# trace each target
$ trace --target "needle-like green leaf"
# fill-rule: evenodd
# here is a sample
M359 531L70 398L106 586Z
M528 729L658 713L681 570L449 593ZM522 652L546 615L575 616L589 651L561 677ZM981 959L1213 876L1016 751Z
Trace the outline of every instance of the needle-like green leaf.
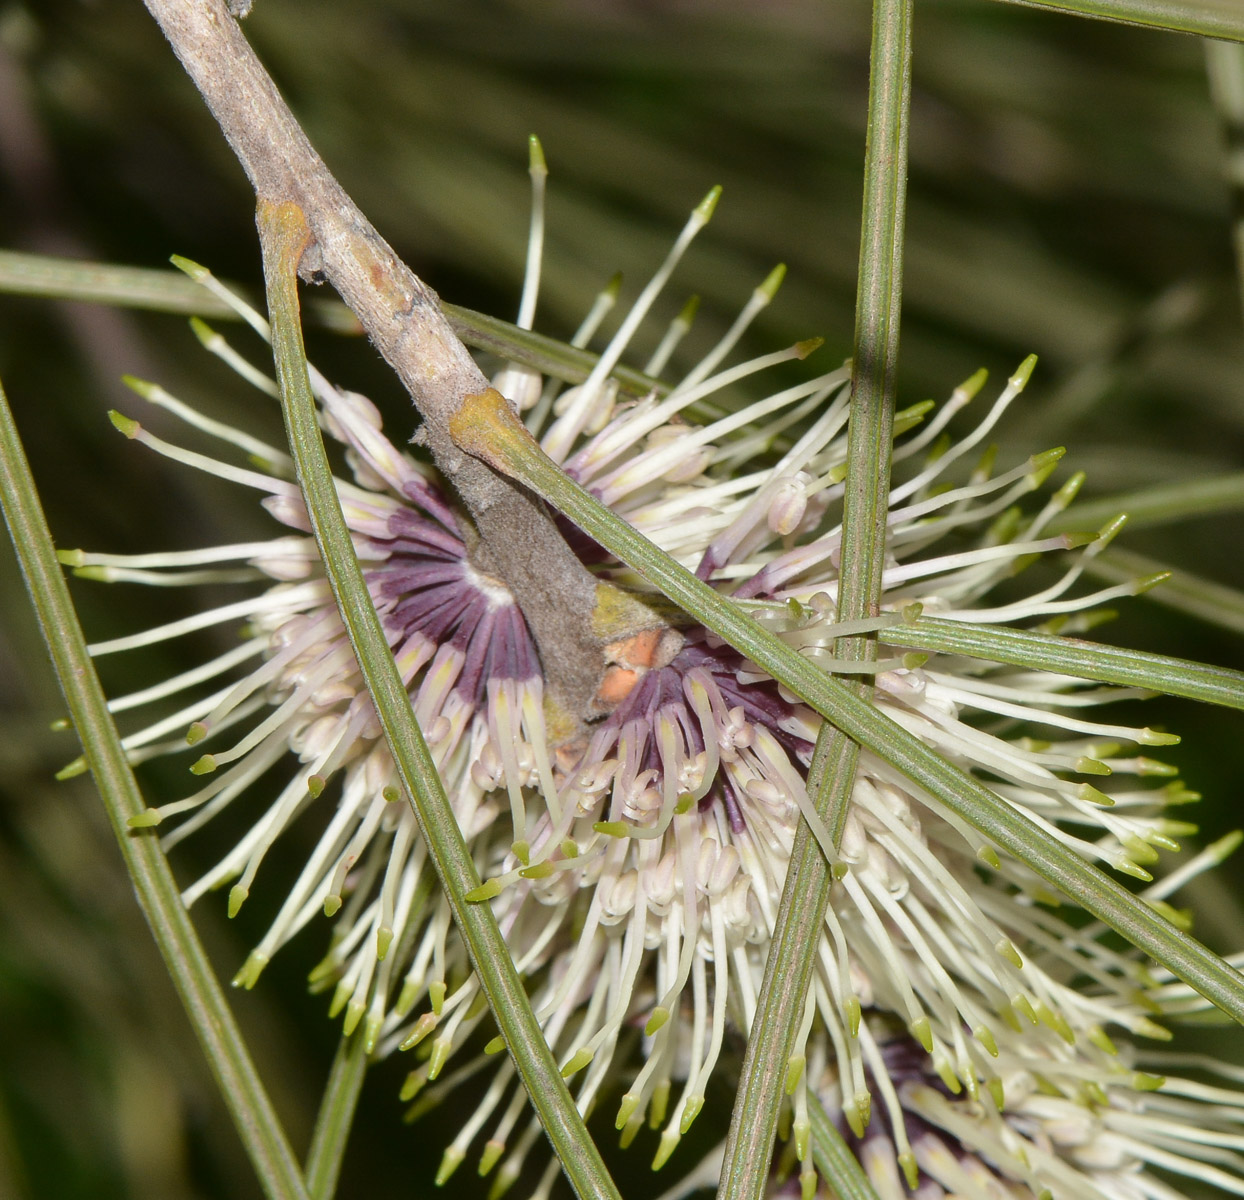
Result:
M269 1200L308 1200L301 1171L185 908L158 839L149 833L134 834L127 823L146 809L121 745L76 616L7 400L0 389L0 501L51 659L145 917L261 1184Z
M1026 630L925 617L913 622L901 622L879 631L879 639L887 644L912 649L955 654L1126 686L1132 686L1244 710L1244 673L1191 661Z
M68 299L232 321L240 319L238 311L179 271L93 262L0 249L0 293ZM470 309L442 302L441 307L455 332L468 345L572 384L584 381L598 361L599 355ZM353 313L338 301L316 299L307 306L309 321L339 333L359 335L362 329ZM624 391L635 395L666 394L670 386L620 363L611 374Z
M337 605L386 737L399 776L416 815L432 861L486 997L538 1115L572 1186L580 1197L615 1198L619 1195L586 1129L536 1019L489 905L468 903L466 894L480 886L480 879L411 706L356 557L325 452L308 375L299 318L296 268L309 235L301 210L290 203L274 206L260 204L260 226L276 367L290 447L312 527Z
M901 303L910 95L912 0L874 0L862 224L838 614L844 622L875 615L879 609L885 561ZM830 866L805 821L797 829L727 1139L719 1198L723 1200L759 1200L767 1187L770 1159L798 1029L803 1019L831 889ZM841 839L856 775L860 747L839 728L826 722L819 732L808 777L808 791L836 847ZM876 638L860 636L839 639L834 653L850 662L876 659ZM840 1195L852 1188L839 1156L824 1151L820 1165L832 1189ZM871 685L860 680L846 685L863 704L870 703ZM804 1187L814 1184L810 1170Z
M1006 0L1011 3L1084 17L1100 19L1168 31L1197 34L1207 37L1244 42L1244 7L1236 0Z

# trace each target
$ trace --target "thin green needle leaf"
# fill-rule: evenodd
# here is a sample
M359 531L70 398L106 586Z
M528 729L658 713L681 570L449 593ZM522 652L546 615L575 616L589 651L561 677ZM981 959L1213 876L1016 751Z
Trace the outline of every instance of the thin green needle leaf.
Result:
M1244 8L1238 0L1005 0L1009 3L1081 16L1175 32L1198 34L1207 37L1244 42Z
M238 311L180 271L135 267L0 250L0 293L67 299L226 320L240 320ZM581 383L588 377L600 356L504 321L460 306L442 303L442 308L455 332L469 345L569 383ZM339 333L359 335L362 329L353 313L338 301L313 300L307 305L309 321ZM667 394L669 385L620 364L610 373L624 391L634 395ZM240 294L245 290L227 284Z
M1170 578L1157 587L1145 592L1145 599L1180 611L1238 633L1244 633L1244 592L1175 566L1116 546L1093 559L1087 564L1087 573L1113 583L1170 572ZM1244 674L1237 676L1231 704L1236 707L1244 707ZM1221 671L1198 664L1179 664L1191 677L1202 671L1211 671L1217 677ZM1182 675L1175 673L1171 681L1177 685ZM1196 697L1219 702L1216 697L1203 696ZM1167 691L1168 687L1163 683L1160 690Z
M236 311L179 271L95 262L0 249L0 293L90 302L145 310L229 320L241 319ZM353 313L338 301L315 300L309 305L308 320L319 326L340 333L358 335L362 329Z
M452 304L442 303L441 307L457 335L468 345L568 383L580 383L586 380L599 360L599 355L566 344L531 330L520 329L509 322ZM668 394L670 385L618 363L609 374L624 391L639 396Z
M874 0L868 122L842 550L837 619L854 621L879 612L885 557L900 321L910 95L912 0ZM744 1062L724 1155L720 1200L759 1200L766 1189L773 1146L792 1056L801 1052L794 1042L804 1014L831 889L830 865L806 822L799 823ZM836 847L841 839L855 779L859 747L838 728L827 722L819 731L808 778L808 791ZM839 638L834 653L849 662L876 659L875 636ZM828 1154L823 1169L833 1191L844 1192L839 1160ZM857 681L848 685L862 703L869 703L871 684Z
M1244 46L1211 40L1205 43L1206 57L1211 96L1222 126L1226 149L1223 166L1231 190L1232 212L1232 242L1235 252L1237 285L1241 307L1244 314Z
M1244 1024L1244 976L1218 956L1176 928L1101 871L1083 861L1058 840L970 776L937 755L916 738L751 619L744 610L701 581L586 492L543 453L500 396L491 391L467 398L451 422L453 438L462 448L526 484L627 565L640 572L676 604L745 655L862 746L884 759L935 799L1121 935L1236 1020Z
M290 446L312 526L333 594L380 721L402 784L413 807L431 859L484 992L533 1105L575 1191L581 1197L619 1197L550 1052L490 906L466 902L466 894L481 884L391 653L355 554L337 495L317 421L299 323L296 268L309 234L301 210L294 204L260 205L260 224L276 365Z
M1237 511L1244 507L1244 472L1170 483L1103 498L1078 502L1048 525L1049 533L1099 528L1120 513L1127 514L1129 528L1167 523L1194 517Z
M1096 680L1107 683L1137 687L1244 710L1244 673L1181 659L1021 629L922 617L913 622L895 624L880 631L878 637L887 644L906 648L954 654Z
M809 1117L812 1128L812 1143L814 1160L819 1171L828 1179L833 1179L837 1200L877 1200L876 1193L854 1153L850 1149L838 1128L833 1124L819 1098L813 1093L809 1093L808 1100Z
M335 1195L346 1148L367 1066L366 1036L360 1030L353 1035L342 1038L337 1049L317 1115L305 1169L306 1186L312 1200L330 1200Z
M7 400L0 389L0 501L52 662L141 906L265 1194L273 1200L309 1200L297 1162L191 922L157 837L132 833L127 823L146 809L122 748L76 616Z

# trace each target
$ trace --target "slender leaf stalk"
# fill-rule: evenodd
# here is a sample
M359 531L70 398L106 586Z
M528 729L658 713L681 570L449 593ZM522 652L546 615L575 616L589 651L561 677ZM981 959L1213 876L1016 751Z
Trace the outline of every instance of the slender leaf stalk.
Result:
M879 613L885 557L900 320L911 74L912 0L874 0L862 225L838 611L839 620L851 621ZM789 1085L797 1031L803 1018L832 885L830 866L805 821L796 833L726 1145L720 1195L723 1200L758 1200L764 1193L780 1109ZM807 788L836 846L841 839L855 779L860 747L837 727L825 722L818 733ZM875 636L839 638L834 653L850 662L876 659ZM830 1186L840 1194L849 1181L839 1179L841 1162L824 1154ZM869 703L871 684L856 681L848 685L863 703Z
M1053 835L923 743L751 619L743 609L701 581L575 483L543 452L494 389L466 398L450 425L457 444L529 486L619 559L640 573L685 611L762 668L862 746L885 760L930 796L1163 966L1237 1021L1244 1023L1244 977L1235 968L1175 927L1107 875L1085 862Z
M1233 41L1244 41L1244 7L1236 0L1005 0L1010 3L1073 15Z
M142 909L263 1189L270 1200L309 1200L300 1169L187 912L157 838L150 833L133 834L127 821L146 809L121 745L76 616L7 400L0 389L0 499L49 654Z
M1210 92L1222 126L1225 145L1224 166L1231 193L1232 219L1231 239L1235 255L1238 296L1244 316L1244 46L1218 41L1206 41L1205 46Z
M1237 511L1244 507L1244 471L1162 484L1118 495L1078 502L1048 525L1050 533L1099 528L1120 513L1126 513L1130 528L1167 523L1197 517Z
M1144 593L1146 599L1239 633L1244 633L1244 592L1186 570L1141 554L1115 546L1092 560L1086 569L1093 577L1116 583L1170 571L1170 577L1159 586ZM1244 707L1244 675L1234 690L1234 707ZM1218 672L1195 663L1197 669Z
M860 1163L829 1116L819 1098L813 1093L809 1093L808 1100L809 1117L812 1129L812 1144L814 1160L819 1171L827 1179L833 1180L836 1200L877 1200L875 1192Z
M0 293L75 300L231 321L241 320L237 310L180 271L84 261L0 249ZM572 384L586 380L600 356L483 313L441 301L441 307L455 333L470 346ZM307 305L309 321L344 335L362 333L357 317L340 301L315 299ZM610 375L624 391L634 395L667 394L669 385L619 363Z
M1022 629L922 617L913 622L901 622L879 631L881 642L903 648L961 655L1017 666L1081 677L1117 685L1136 687L1244 710L1244 673L1207 664Z
M573 1188L580 1197L618 1197L618 1193L582 1121L541 1030L490 907L466 902L466 894L481 883L413 711L357 560L335 488L316 417L298 317L297 266L311 234L296 204L260 205L260 226L276 366L288 438L313 530L337 605L386 737L397 771L417 818L433 864L483 990L536 1111Z
M360 1030L351 1036L342 1038L339 1043L320 1104L305 1167L306 1186L312 1200L330 1200L335 1195L348 1140L367 1067L366 1039Z

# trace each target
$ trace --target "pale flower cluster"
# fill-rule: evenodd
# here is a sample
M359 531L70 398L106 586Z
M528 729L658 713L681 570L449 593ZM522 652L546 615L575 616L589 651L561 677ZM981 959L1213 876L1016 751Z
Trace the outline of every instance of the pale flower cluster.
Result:
M449 486L385 435L373 404L314 375L325 429L342 447L350 475L337 486L371 593L462 829L536 1011L582 1111L609 1104L624 1145L654 1128L654 1168L665 1164L702 1109L710 1082L750 1028L796 826L811 810L804 781L820 718L706 629L679 621L674 652L618 664L610 713L567 744L549 742L539 656L511 593L473 566ZM1058 907L1035 877L875 757L862 755L808 1002L788 1080L787 1148L776 1165L814 1193L809 1102L826 1106L882 1197L1172 1198L1182 1176L1244 1195L1244 1096L1179 1074L1204 1064L1144 1051L1196 998ZM152 450L255 490L285 532L269 541L126 558L73 551L67 559L94 577L158 584L238 583L238 601L92 648L101 656L216 626L245 635L211 662L111 705L116 712L163 707L125 741L135 761L195 745L197 788L145 814L170 848L227 809L240 832L234 848L184 892L188 904L227 884L231 916L255 889L266 856L296 820L317 830L315 847L235 982L251 988L274 953L321 913L333 919L331 949L310 980L378 1055L414 1051L403 1098L436 1096L487 1070L437 1181L473 1154L499 1194L516 1181L539 1139L509 1058L491 1058L491 1020L433 874L328 590L286 454L184 406L154 384L135 389L221 444L219 459L160 440L126 417L117 426ZM598 498L829 672L861 669L834 659L834 639L932 614L960 621L1087 629L1100 605L1151 581L1089 590L1081 575L1119 526L1081 536L1049 532L1081 481L1046 487L1061 450L997 465L988 438L1032 373L1026 361L964 433L950 424L985 385L976 375L938 409L922 404L899 413L882 616L862 624L835 620L850 373L841 367L738 407L726 390L815 348L809 343L730 366L736 341L778 289L780 270L758 287L727 335L671 388L626 396L610 375L716 200L703 203L582 384L570 388L510 366L496 380L554 459ZM1138 692L951 656L893 655L870 668L882 711L1086 858L1145 882L1144 898L1165 911L1179 885L1226 853L1217 846L1152 882L1148 868L1193 828L1168 813L1193 796L1149 750L1177 739L1100 719L1097 708ZM644 583L568 527L570 545L599 576L636 589ZM684 309L642 369L663 377L691 318ZM274 385L202 326L204 340L266 392ZM604 291L573 342L590 345L618 292ZM539 219L519 324L531 326L539 271ZM1060 564L1029 591L1008 582L1037 557ZM716 1180L713 1155L686 1176L678 1191Z

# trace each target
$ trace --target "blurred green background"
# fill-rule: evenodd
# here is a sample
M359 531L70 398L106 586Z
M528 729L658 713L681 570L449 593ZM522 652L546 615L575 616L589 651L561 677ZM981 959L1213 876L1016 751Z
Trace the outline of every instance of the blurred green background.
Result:
M245 28L327 161L385 236L446 299L510 317L517 306L527 224L526 134L540 134L552 169L541 331L567 337L603 281L620 268L632 298L706 188L721 182L725 197L659 310L669 317L691 290L704 299L684 360L706 347L777 260L790 264L785 288L748 337L754 352L821 334L823 369L850 352L860 199L870 10L863 1L467 0L259 0ZM1001 431L1005 456L1066 444L1096 495L1225 474L1244 466L1244 347L1221 122L1210 101L1202 42L973 0L918 0L900 403L942 397L982 364L1000 381L1030 351L1042 359L1032 385ZM51 775L77 752L70 735L49 730L61 710L6 543L0 565L0 1197L250 1197L259 1193L139 915L88 780L54 784ZM0 246L152 266L179 252L254 288L260 279L249 189L206 112L137 0L0 2ZM123 371L158 380L176 394L277 437L277 415L202 351L180 318L0 296L0 374L19 420L59 545L116 551L195 546L265 535L271 527L250 499L124 443L104 417L111 406L139 415L140 402L117 383ZM296 1146L305 1145L336 1034L300 981L322 953L323 928L301 937L236 1006ZM456 1122L451 1111L405 1126L395 1097L405 1066L388 1062L367 1085L340 1192L346 1198L420 1195ZM1182 731L1186 744L1170 756L1208 797L1197 813L1208 839L1241 823L1241 717L1156 701L1137 720ZM1237 588L1244 587L1244 543L1235 511L1135 530L1126 546ZM1242 636L1137 599L1102 638L1242 668ZM189 596L82 584L74 589L92 638L135 630L198 607ZM333 378L373 395L399 436L410 425L407 403L364 343L317 335L311 353ZM200 906L200 928L225 977L239 964L274 910L254 901L229 925L218 897ZM1223 952L1244 946L1235 869L1203 889L1201 934ZM104 671L113 692L195 662L209 642L190 639ZM180 847L174 865L187 882L228 842L224 828ZM143 776L151 790L180 788L181 765L155 764ZM628 1162L642 1195L652 1192L642 1148ZM266 870L272 889L298 858L296 847ZM466 1166L449 1191L484 1195ZM1229 1032L1202 1043L1213 1050L1239 1045ZM172 429L158 413L140 412L156 432Z

